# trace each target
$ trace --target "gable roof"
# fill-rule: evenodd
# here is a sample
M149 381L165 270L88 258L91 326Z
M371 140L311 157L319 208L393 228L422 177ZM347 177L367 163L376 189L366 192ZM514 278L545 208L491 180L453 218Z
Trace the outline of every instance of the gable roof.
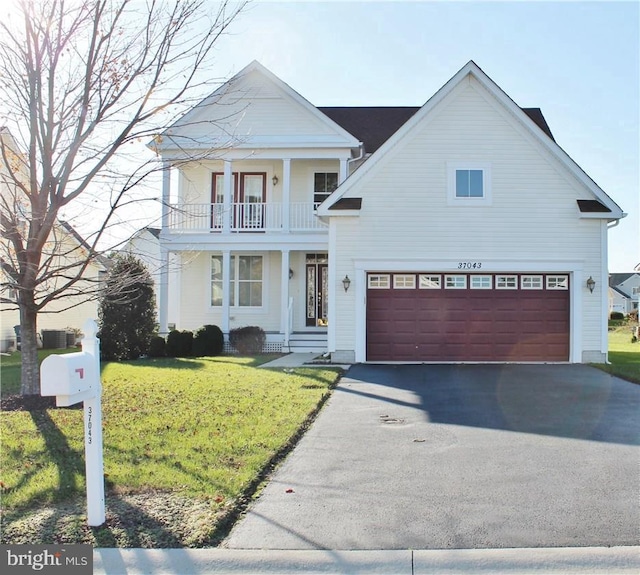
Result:
M224 84L188 111L162 133L160 138L148 143L149 147L159 152L183 148L196 149L205 149L213 146L226 148L231 147L237 148L272 147L281 147L283 143L271 137L256 142L253 136L249 137L243 136L237 137L230 133L225 135L224 141L218 141L211 139L195 138L187 134L180 134L179 129L196 120L197 116L208 106L215 105L218 100L228 94L232 94L236 86L252 73L257 73L263 77L274 91L280 94L286 99L301 107L308 115L325 126L331 136L327 136L323 139L310 143L315 146L358 148L360 143L356 138L339 124L322 112L283 81L258 62L254 60Z
M106 269L110 268L112 264L111 260L107 257L97 253L75 229L68 222L60 220L59 223L62 228L77 242L79 246L83 248L87 253L91 255L93 260Z
M340 185L336 191L319 206L317 212L319 216L330 216L329 208L340 199L377 164L384 155L395 146L410 132L469 75L473 76L511 115L581 183L590 191L594 199L599 201L609 211L605 212L591 212L592 217L604 217L610 220L620 219L625 216L621 209L554 140L539 109L528 109L528 112L519 107L508 95L471 60L462 68L416 112L357 170Z
M609 286L615 287L621 284L630 278L638 274L634 272L628 273L613 273L609 274Z
M404 106L402 107L318 107L318 109L353 135L364 144L366 154L372 154L421 108L417 106ZM548 136L555 141L540 108L522 108L523 112Z

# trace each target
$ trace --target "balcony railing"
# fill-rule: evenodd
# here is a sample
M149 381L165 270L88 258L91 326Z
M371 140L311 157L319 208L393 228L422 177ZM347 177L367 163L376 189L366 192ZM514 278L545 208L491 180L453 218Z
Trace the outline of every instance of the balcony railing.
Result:
M225 205L217 202L207 204L171 204L168 227L170 231L179 233L223 232L227 230L231 232L276 232L289 231L293 232L327 230L327 225L315 216L315 203L289 203L288 208L288 221L285 223L285 206L281 203L235 203L230 206L229 217L225 219Z

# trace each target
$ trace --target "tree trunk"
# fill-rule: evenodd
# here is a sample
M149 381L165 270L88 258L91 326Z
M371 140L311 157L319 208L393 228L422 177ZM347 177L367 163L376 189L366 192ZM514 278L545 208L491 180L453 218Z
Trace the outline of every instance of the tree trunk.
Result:
M30 306L22 304L20 308L21 362L21 395L40 395L40 384L38 354L37 343L37 312Z

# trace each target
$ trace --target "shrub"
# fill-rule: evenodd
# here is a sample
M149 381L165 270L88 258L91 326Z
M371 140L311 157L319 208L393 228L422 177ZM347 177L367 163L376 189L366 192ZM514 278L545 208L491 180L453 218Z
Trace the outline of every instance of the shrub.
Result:
M224 336L220 328L214 325L204 325L195 332L193 341L192 354L197 357L206 356L216 356L222 353L224 345Z
M624 314L620 312L613 311L612 313L611 311L610 318L612 320L623 320L624 318Z
M166 355L169 357L188 357L192 354L193 332L186 330L173 330L167 335L166 348Z
M106 360L124 360L135 359L147 353L151 336L155 329L155 298L152 280L147 269L142 262L133 256L117 256L109 271L105 282L104 293L100 303L99 314L101 349L101 357Z
M638 309L634 309L628 314L628 318L632 321L634 322L638 322Z
M148 356L153 358L166 357L166 342L164 338L160 336L152 336L150 340Z
M230 331L229 336L229 342L240 354L256 354L262 352L266 338L264 331L259 326L247 326L245 327L237 328Z

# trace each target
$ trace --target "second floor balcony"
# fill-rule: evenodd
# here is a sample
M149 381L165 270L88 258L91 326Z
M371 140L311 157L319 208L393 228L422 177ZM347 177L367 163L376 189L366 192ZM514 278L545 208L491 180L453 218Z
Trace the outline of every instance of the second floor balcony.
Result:
M247 202L243 203L232 203L228 206L222 203L208 203L204 204L182 203L171 204L169 207L167 231L171 233L196 233L211 232L224 233L249 232L258 233L315 232L328 230L328 226L316 216L317 204L296 202L286 204L270 202Z

